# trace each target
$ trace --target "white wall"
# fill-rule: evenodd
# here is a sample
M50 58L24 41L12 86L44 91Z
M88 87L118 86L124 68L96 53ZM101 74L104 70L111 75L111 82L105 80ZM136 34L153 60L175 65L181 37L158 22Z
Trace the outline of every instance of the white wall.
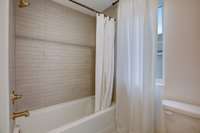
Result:
M0 133L9 133L10 124L9 119L9 80L9 62L8 55L9 37L9 1L7 0L1 0L0 3L0 14L1 18L0 23Z
M166 56L165 60L166 65L165 86L165 96L169 99L181 101L198 105L200 105L200 14L199 16L200 10L200 0L165 0L164 6L165 24L165 51Z

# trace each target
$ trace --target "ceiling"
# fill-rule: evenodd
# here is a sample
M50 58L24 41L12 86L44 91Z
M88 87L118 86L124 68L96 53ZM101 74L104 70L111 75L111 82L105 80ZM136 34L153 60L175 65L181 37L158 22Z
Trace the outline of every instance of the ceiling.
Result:
M115 0L74 0L77 2L85 5L96 10L101 12L103 11L112 5L112 2ZM68 0L51 0L53 1L60 4L71 8L79 11L86 14L93 16L95 16L95 13L91 11L73 3Z

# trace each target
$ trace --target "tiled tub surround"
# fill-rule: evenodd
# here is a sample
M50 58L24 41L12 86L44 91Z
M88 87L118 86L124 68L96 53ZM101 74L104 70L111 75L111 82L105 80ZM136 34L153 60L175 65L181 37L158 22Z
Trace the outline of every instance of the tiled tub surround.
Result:
M91 48L83 47L79 47L71 45L60 44L54 43L21 39L17 38L16 57L16 81L17 91L19 94L23 94L23 99L18 101L17 108L18 110L25 109L30 109L30 110L63 102L91 95L93 94L92 76L93 58L93 51Z
M84 97L89 96L94 94L94 62L95 56L94 52L95 44L95 18L83 14L68 8L59 5L49 0L33 0L28 8L21 9L16 6L16 58L16 92L23 95L23 99L17 101L16 106L16 110L20 111L25 109L32 110L60 103L65 102Z
M18 8L18 4L16 4L16 35L19 36L23 36L31 38L61 42L72 44L76 44L86 46L95 46L96 28L96 21L95 17L92 17L81 13L61 5L55 3L50 0L31 0L31 5L27 8Z

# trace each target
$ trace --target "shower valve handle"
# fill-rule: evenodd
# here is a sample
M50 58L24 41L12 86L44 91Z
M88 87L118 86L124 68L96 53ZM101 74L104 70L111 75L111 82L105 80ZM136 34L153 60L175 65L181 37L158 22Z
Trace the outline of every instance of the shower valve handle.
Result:
M20 95L16 94L14 90L13 89L11 96L12 103L14 104L16 100L18 100L22 98L23 96L24 95Z

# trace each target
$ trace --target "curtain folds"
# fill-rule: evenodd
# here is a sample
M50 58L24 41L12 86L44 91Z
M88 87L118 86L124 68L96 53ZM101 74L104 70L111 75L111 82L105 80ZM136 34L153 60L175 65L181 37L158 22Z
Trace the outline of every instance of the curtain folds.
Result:
M114 70L114 49L115 29L115 23L114 19L109 19L109 17L104 17L103 13L99 15L97 14L96 39L96 77L95 82L95 110L96 112L104 109L110 106L112 101L113 88Z
M155 92L155 68L156 50L155 46L156 42L156 20L157 0L120 0L118 10L118 20L117 43L117 64L116 87L117 91L116 102L116 109L117 129L119 133L155 133Z

